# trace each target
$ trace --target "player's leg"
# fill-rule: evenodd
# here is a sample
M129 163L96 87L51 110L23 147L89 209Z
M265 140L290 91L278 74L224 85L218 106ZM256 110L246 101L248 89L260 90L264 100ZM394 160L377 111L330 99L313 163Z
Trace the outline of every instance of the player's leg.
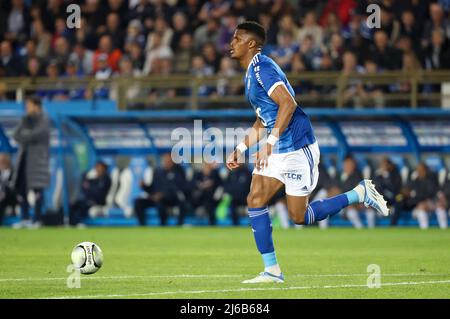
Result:
M265 268L264 272L252 279L244 281L243 283L281 282L283 282L281 271L277 261L272 238L272 226L267 205L270 200L284 184L280 181L271 177L255 174L253 174L252 181L247 199L248 212L252 229L257 247L262 257Z
M321 221L338 213L344 208L350 205L362 203L373 208L386 217L389 213L386 202L380 194L376 191L374 186L370 180L363 180L353 189L345 193L326 199L317 200L309 204L309 194L313 191L317 184L319 171L318 166L320 156L320 152L317 143L304 147L301 152L296 152L292 159L294 159L292 166L297 173L288 175L288 176L297 178L286 178L286 190L289 214L294 223L301 225L307 225L312 224L316 221Z

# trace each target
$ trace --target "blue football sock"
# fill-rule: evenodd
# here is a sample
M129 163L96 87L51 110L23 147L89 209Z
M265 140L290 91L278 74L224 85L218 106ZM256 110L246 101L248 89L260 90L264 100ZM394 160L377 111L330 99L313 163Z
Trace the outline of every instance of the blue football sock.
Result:
M328 216L332 216L340 212L343 208L360 202L359 195L354 189L350 191L336 196L328 199L313 201L307 208L305 215L305 219L304 223L307 225L313 224L316 221L325 220Z
M269 267L278 264L276 257L272 237L272 226L269 214L268 207L263 207L261 208L249 208L248 212L250 219L251 225L258 250L261 253L265 267Z

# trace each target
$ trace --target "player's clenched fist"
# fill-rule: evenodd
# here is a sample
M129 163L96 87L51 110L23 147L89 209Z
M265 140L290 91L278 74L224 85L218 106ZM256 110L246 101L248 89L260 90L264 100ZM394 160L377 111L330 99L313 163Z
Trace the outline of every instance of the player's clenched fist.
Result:
M239 160L242 154L239 150L236 149L236 150L231 153L228 157L226 163L227 168L231 170L232 170L235 168L239 167L240 163Z

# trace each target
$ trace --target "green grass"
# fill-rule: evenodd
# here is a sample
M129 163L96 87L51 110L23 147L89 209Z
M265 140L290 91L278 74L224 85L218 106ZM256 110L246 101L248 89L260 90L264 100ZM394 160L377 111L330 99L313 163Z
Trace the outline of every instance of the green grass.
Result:
M450 232L437 229L422 230L401 228L366 230L344 229L329 229L324 231L314 228L274 230L274 238L278 258L286 277L285 284L242 285L240 281L252 277L262 270L262 261L256 250L251 230L244 228L102 228L76 229L48 228L36 230L16 230L0 228L0 298L47 298L51 297L140 298L450 298ZM81 277L81 289L70 289L66 287L67 267L70 262L70 253L74 245L82 241L92 241L100 245L105 255L104 265L96 274ZM368 276L367 269L368 264L378 264L381 268L381 289L369 289L366 285Z

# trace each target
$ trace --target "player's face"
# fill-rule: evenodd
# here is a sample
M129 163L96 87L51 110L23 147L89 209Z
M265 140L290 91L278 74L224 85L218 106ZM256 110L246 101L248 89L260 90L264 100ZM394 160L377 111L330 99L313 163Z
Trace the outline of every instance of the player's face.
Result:
M230 54L231 58L235 59L239 59L245 55L248 51L248 47L250 39L250 38L246 32L242 30L236 30L232 38L230 45Z

